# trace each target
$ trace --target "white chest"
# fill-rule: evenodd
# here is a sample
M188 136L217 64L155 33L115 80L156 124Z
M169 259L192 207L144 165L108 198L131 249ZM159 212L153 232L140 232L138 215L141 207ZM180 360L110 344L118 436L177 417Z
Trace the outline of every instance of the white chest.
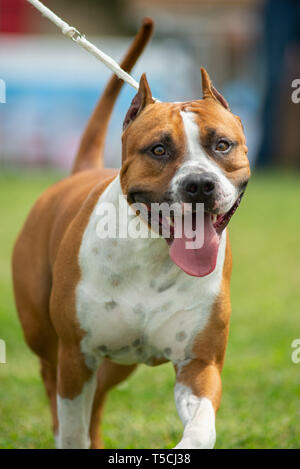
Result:
M206 325L214 302L220 290L225 249L226 233L224 233L220 245L217 266L213 273L203 278L197 278L187 275L170 260L166 243L162 238L154 239L110 238L100 239L97 233L97 226L100 217L95 206L83 237L79 255L79 262L81 270L81 280L76 289L76 300L77 316L81 327L86 333L81 345L88 364L93 367L104 355L119 363L126 364L142 362L150 365L153 359L167 358L175 363L190 358L194 338ZM116 203L116 195L120 195L120 185L117 177L101 196L97 205L110 201Z

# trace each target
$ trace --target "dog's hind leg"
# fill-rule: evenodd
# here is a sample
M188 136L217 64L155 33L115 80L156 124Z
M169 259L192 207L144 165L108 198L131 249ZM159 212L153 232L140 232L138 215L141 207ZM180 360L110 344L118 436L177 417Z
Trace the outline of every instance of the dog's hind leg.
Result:
M104 403L107 393L109 390L123 381L135 370L137 365L123 365L117 364L105 359L99 367L97 379L97 388L94 401L91 418L90 430L91 448L96 449L102 448L100 426L100 422Z
M15 245L12 264L13 272L13 278L16 306L22 326L25 339L31 350L39 357L41 364L41 372L46 391L50 400L54 436L57 432L56 389L56 377L57 349L58 341L56 333L49 316L49 301L51 290L51 270L45 253L46 249L42 238L38 238L42 231L35 229L37 219L33 218L33 222L24 227Z

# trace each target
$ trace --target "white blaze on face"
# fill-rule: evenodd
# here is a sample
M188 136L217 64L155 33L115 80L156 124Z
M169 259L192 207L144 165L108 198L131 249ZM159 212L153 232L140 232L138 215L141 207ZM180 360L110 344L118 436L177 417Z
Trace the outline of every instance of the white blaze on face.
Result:
M181 166L176 173L171 182L171 191L175 197L178 192L179 185L183 179L190 174L200 174L206 172L212 173L216 176L218 183L218 190L219 196L217 201L218 207L220 213L226 213L234 204L238 196L238 192L236 188L225 175L220 168L207 154L203 148L200 141L200 133L199 128L195 120L195 116L194 112L182 111L180 113L182 118L186 140L186 155L184 163Z

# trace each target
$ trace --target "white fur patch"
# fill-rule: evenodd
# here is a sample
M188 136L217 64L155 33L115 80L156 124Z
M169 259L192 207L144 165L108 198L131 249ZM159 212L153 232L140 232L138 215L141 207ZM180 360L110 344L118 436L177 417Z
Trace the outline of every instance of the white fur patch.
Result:
M55 438L57 447L59 449L88 449L90 446L89 430L92 406L97 383L97 379L96 373L89 381L85 383L81 394L72 399L63 398L57 395L57 405L58 411L59 429L57 437Z
M203 172L213 173L216 177L218 181L218 186L220 190L220 194L218 200L218 208L221 214L228 212L238 198L238 192L235 186L228 179L224 174L221 169L213 160L209 158L202 146L200 140L200 134L198 126L195 121L195 116L193 112L181 111L181 115L185 132L187 144L186 153L186 160L177 171L172 180L171 185L171 191L173 194L177 194L179 185L184 177L190 174L200 174Z
M182 439L175 448L178 449L212 449L214 446L216 438L215 423L215 413L211 401L205 397L198 397L193 394L190 388L180 383L176 383L174 392L177 411L184 426L184 430Z
M95 231L99 221L99 205L104 202L113 202L119 210L124 210L117 205L121 191L119 177L116 177L101 196L91 216L83 236L79 257L79 263L81 271L81 279L76 289L76 301L77 315L80 326L86 333L81 343L81 348L89 368L96 368L100 360L105 356L118 363L124 364L141 363L151 364L154 359L166 358L176 363L191 358L194 338L206 325L209 318L212 306L220 290L225 253L226 235L225 230L221 238L216 269L209 275L202 278L191 277L185 273L170 260L167 244L163 238L152 239L109 239L99 239Z

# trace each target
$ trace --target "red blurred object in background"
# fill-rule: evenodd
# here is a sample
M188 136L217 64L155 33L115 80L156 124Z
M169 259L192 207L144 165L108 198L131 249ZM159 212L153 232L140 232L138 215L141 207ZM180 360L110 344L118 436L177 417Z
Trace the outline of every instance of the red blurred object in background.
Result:
M8 33L21 34L30 32L32 20L32 17L34 13L33 8L24 0L0 0L0 33Z

